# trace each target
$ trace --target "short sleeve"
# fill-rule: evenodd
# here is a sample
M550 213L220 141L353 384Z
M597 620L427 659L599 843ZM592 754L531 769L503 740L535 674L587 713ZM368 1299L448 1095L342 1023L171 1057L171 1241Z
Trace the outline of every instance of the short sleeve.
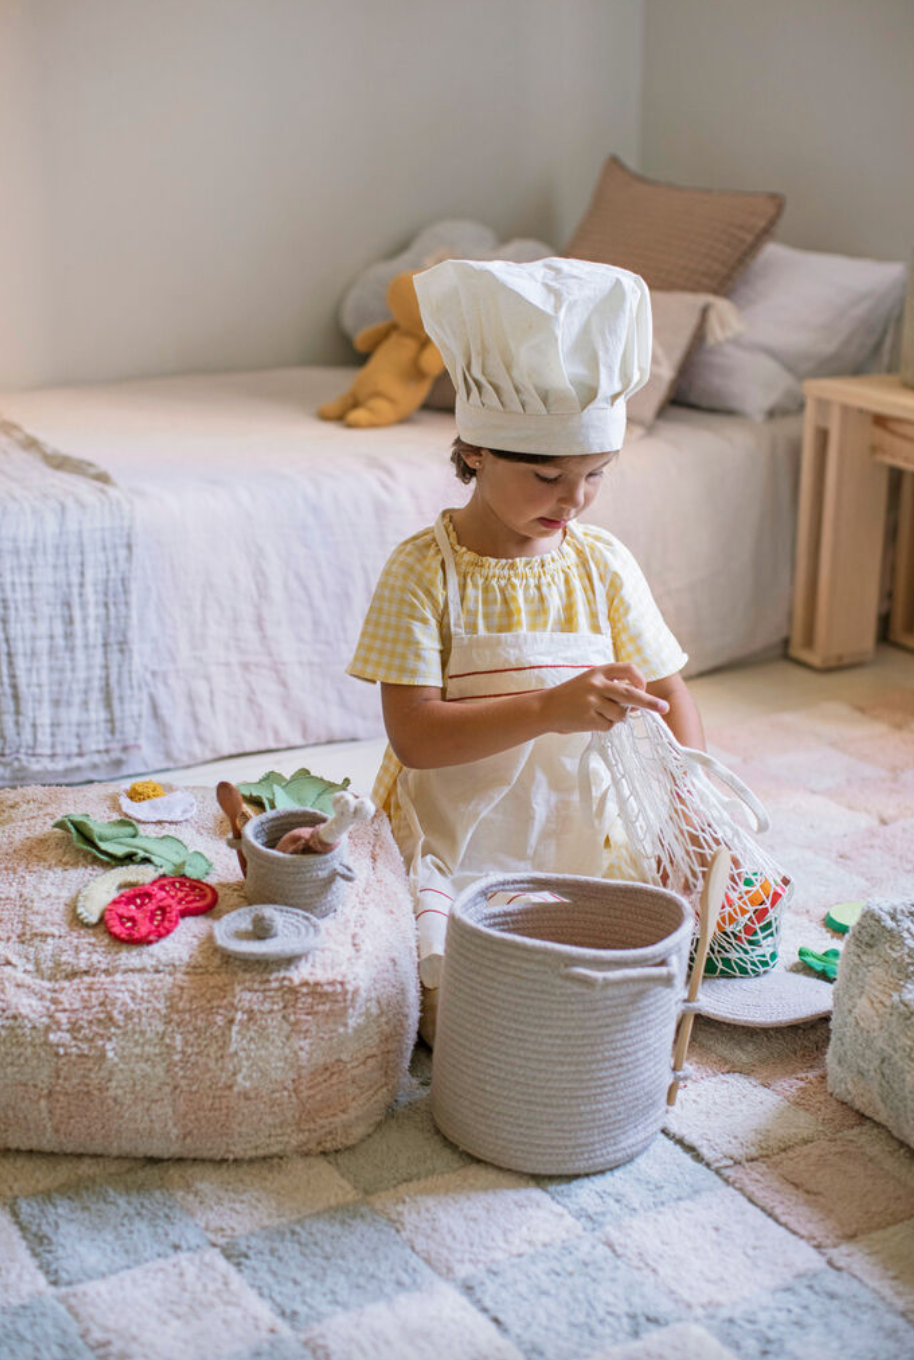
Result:
M604 571L609 570L606 581L610 626L617 660L634 664L642 671L648 684L681 671L689 658L666 623L640 567L631 552L618 540L607 534L600 534L599 540L604 552Z
M407 541L395 550L384 567L367 612L353 659L347 669L348 674L367 681L397 684L441 687L443 682L442 645L442 618L444 591L440 552L428 531Z

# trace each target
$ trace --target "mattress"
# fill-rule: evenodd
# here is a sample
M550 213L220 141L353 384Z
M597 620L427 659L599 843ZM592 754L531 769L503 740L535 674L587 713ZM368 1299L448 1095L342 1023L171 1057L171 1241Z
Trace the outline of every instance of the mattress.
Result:
M79 770L63 764L59 775L68 782L192 764L230 754L376 736L382 733L379 692L344 674L378 573L397 542L431 522L442 506L462 504L469 490L456 480L447 454L455 431L451 414L422 410L402 424L380 430L352 430L316 419L316 406L349 385L352 368L301 368L190 376L0 394L0 415L52 449L96 466L129 498L135 510L134 599L143 713L129 750L92 755ZM587 518L615 533L637 556L668 622L690 656L688 673L701 673L782 643L788 630L801 416L779 417L765 422L672 406L645 435L633 429ZM0 782L26 782L27 774L9 774L0 750ZM52 783L56 772L44 765L40 778ZM62 648L59 665L73 664Z

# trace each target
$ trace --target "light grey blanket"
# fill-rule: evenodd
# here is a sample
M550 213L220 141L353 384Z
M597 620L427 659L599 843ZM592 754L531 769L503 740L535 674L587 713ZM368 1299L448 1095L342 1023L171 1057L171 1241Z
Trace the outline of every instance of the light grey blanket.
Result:
M111 775L129 767L140 742L143 701L136 638L135 538L133 506L127 495L96 465L55 452L10 422L0 420L0 783L10 785Z

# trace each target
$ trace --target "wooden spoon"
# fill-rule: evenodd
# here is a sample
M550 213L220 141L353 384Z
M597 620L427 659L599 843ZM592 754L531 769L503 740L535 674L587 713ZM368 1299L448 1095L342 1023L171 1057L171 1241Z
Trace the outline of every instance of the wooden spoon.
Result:
M700 988L711 942L723 902L731 868L731 855L727 847L721 847L714 855L705 877L699 906L699 932L697 949L687 991L687 1002L695 1002ZM681 1071L684 1065L694 1022L694 1012L688 1012L682 1017L676 1040L673 1059L673 1070ZM667 1096L667 1106L674 1106L680 1082L675 1079L670 1085Z
M221 781L217 784L216 795L218 804L229 820L233 838L240 838L242 828L253 815L244 803L242 796L235 785L227 781ZM246 860L239 845L236 851L242 873L246 875Z

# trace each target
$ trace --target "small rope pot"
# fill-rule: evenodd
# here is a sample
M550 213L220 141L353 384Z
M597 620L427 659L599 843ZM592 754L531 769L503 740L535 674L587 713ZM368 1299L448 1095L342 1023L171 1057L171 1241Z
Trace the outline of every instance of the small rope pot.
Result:
M250 904L276 904L302 909L317 917L327 916L338 909L344 899L347 885L355 879L355 873L343 859L342 846L323 854L286 854L273 848L286 833L299 827L322 825L328 820L326 815L313 809L301 808L266 812L250 820L242 829L241 838L247 863L246 896Z
M474 1156L511 1170L543 1174L586 1174L621 1164L644 1150L661 1128L672 1074L671 1053L682 1002L693 916L685 900L672 892L647 885L565 875L529 874L487 877L458 897L450 914L439 1003L431 1095L432 1116L445 1136ZM557 893L562 900L530 901L524 893ZM505 906L486 899L494 892L516 895Z

